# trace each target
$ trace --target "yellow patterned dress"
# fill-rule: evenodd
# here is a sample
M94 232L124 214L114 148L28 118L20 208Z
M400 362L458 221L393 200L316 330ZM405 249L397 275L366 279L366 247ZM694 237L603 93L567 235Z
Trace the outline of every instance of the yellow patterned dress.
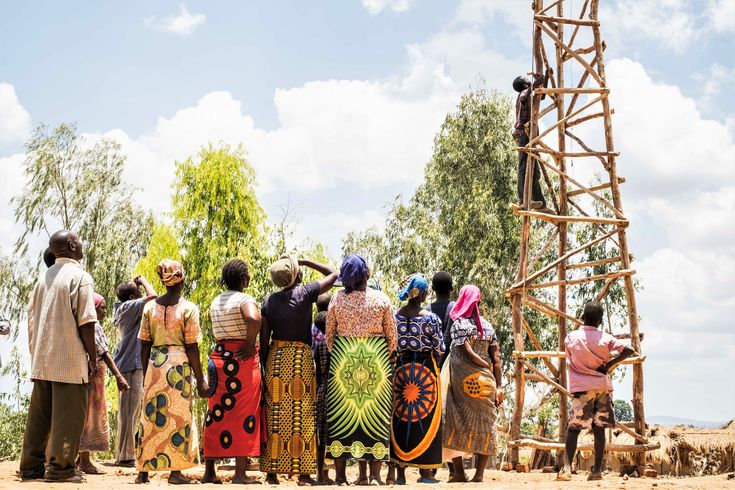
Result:
M448 369L450 381L446 391L446 402L444 414L443 441L443 455L445 460L468 453L491 455L495 453L495 425L497 409L495 404L496 390L496 381L491 369L480 367L473 363L462 347L465 341L469 341L472 351L492 365L492 361L489 354L489 347L498 343L496 334L490 323L482 319L484 338L480 340L474 320L466 318L460 318L453 323L451 329L451 353L443 369Z
M199 342L199 310L195 304L182 298L177 305L163 306L154 301L147 303L143 313L139 337L142 341L150 341L153 345L144 382L144 393L141 416L135 441L137 471L173 471L186 469L198 464L198 437L192 413L192 370L183 345Z

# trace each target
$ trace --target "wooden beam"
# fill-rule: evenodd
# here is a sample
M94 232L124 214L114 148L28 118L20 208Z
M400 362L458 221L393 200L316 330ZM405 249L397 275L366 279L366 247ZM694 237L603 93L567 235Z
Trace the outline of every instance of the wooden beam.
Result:
M565 352L561 351L513 351L512 356L515 358L523 358L527 359L536 358L566 358Z
M594 267L618 262L622 259L620 256L615 257L593 261L578 263L568 264L567 267L569 269L578 269L590 267Z
M627 227L630 222L626 219L601 218L586 216L569 216L551 215L537 212L518 209L514 211L514 214L518 216L527 216L543 220L557 225L559 222L586 223L595 223L609 225L615 225L619 227Z
M567 129L564 133L571 138L576 142L586 151L590 153L594 151L587 145L585 143L581 138L577 136L572 133ZM601 156L597 156L602 165L605 170L608 170L608 162Z
M535 348L542 350L542 348L535 334L528 324L524 317L522 320L522 324L525 331ZM547 358L542 360L553 376L558 378L559 372L553 364Z
M566 116L571 115L573 111L580 94L574 94L570 103L566 111ZM589 72L585 71L581 76L579 81L576 88L582 88L585 84L589 76ZM593 68L597 64L599 59L597 55L590 64Z
M615 234L618 230L613 230L582 245L568 252L551 262L541 269L528 276L524 281L515 283L510 289L514 289L530 283L549 272L558 264L566 261L571 257L580 252L598 243L599 243Z
M602 288L598 293L595 298L595 302L601 302L602 300L607 294L612 286L617 282L617 278L611 278L606 281Z
M541 377L545 379L545 382L555 387L559 392L564 394L569 397L571 397L571 393L564 387L558 383L547 376L542 372L530 363L524 361L521 357L521 362L526 368L531 370Z
M564 169L558 168L543 160L539 160L542 165L559 174L560 178L562 177L576 186L590 196L613 211L617 218L627 222L623 213L613 203L596 193L592 191L572 177L568 175ZM566 197L567 201L569 198L567 195Z
M565 0L556 0L549 5L543 8L537 15L542 15L549 11L551 9L556 6L560 3L564 1Z
M611 187L611 183L603 184L587 188L588 191L595 192L601 190L607 189ZM572 197L583 194L588 193L585 190L580 189L576 190L572 190L567 193L568 197ZM618 184L626 182L626 179L622 177L618 177Z
M516 359L549 358L560 358L566 359L566 353L562 351L513 351L512 356ZM625 359L615 366L623 365L640 364L645 362L647 356L635 356Z
M565 443L552 443L536 441L531 439L520 439L506 442L508 446L523 447L530 447L536 449L550 451L560 451L565 449ZM606 444L605 450L611 452L621 452L642 453L660 448L660 443L655 443L628 445L618 444ZM594 451L594 445L582 445L577 447L577 451L585 451L590 452Z
M578 55L552 31L547 26L540 22L536 21L534 23L540 26L540 27L555 44L568 53L588 72L589 72L591 77L595 79L599 86L604 87L605 83L604 81L588 62Z
M584 20L569 18L561 17L557 17L542 15L535 15L534 17L535 21L550 22L557 24L567 24L592 27L590 26L599 26L599 21L595 20Z
M597 118L603 117L605 112L598 112L596 113L580 117L576 119L570 120L566 125L567 128L569 128L590 120Z
M629 428L620 422L616 421L615 426L616 428L621 430L635 439L639 442L643 444L648 444L648 440L644 437L638 434L633 430Z
M589 46L585 48L581 48L574 50L574 54L575 53L579 55L588 54L595 51L595 47L593 46ZM572 56L568 54L563 55L563 61L565 62L572 58Z
M520 294L522 304L535 310L553 317L558 318L562 316L567 319L578 325L582 325L582 321L554 307L549 305L526 293L514 293L516 294Z
M536 136L530 139L527 148L537 144L543 137L560 126L573 117L578 115L588 108L606 99L607 94L603 94L589 102L580 108L560 119L555 123Z
M579 31L580 27L578 24L574 29L569 41L569 46L571 47L572 46L577 35ZM586 10L588 6L589 0L585 0L583 4L581 9L580 14L578 17L579 19L583 19L585 15Z
M552 387L534 406L527 410L523 412L523 417L524 419L529 417L537 411L556 394L555 390Z
M560 157L573 158L598 157L603 156L607 157L614 156L612 157L619 156L619 152L596 151L574 152L561 152L557 150L550 149L539 146L534 146L530 147L517 147L517 150L529 153L537 152L538 153L545 153Z
M608 94L610 90L605 87L595 87L573 88L565 87L547 88L539 87L534 89L534 93L547 94Z
M542 289L552 287L556 287L561 285L570 286L592 282L606 280L615 279L629 275L633 275L636 271L632 269L623 270L577 279L552 281L544 283L530 284L526 284L516 289L525 290ZM510 291L514 292L516 291L512 290Z

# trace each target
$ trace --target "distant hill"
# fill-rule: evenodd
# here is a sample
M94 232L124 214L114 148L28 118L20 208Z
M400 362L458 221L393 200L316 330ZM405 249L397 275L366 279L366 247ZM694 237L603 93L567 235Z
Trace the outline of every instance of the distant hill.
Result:
M647 419L648 424L655 425L660 425L669 427L677 425L684 425L689 426L689 425L700 428L712 428L721 427L727 423L724 421L705 421L668 416L649 416Z

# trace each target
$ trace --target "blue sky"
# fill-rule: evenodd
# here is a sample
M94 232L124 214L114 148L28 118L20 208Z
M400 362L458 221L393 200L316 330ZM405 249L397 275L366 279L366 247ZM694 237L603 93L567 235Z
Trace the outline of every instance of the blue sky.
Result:
M90 138L109 136L120 140L129 157L124 179L141 188L136 199L160 214L169 208L169 194L161 191L171 180L174 160L185 158L208 140L245 144L259 177L258 196L273 220L287 202L291 203L297 237L319 239L336 256L344 233L382 223L385 203L400 193L409 194L420 180L436 132L461 95L483 78L487 86L511 95L510 80L530 69L530 2L523 0L348 0L337 2L88 2L74 6L57 2L0 2L0 246L6 254L18 233L7 201L21 186L22 143L35 123L73 121ZM645 337L647 414L717 420L735 418L735 390L731 389L735 352L735 294L731 279L735 273L735 156L734 38L735 0L603 0L600 15L608 48L606 52L620 170L629 179L623 189L626 211L632 221L631 244L643 289L638 300ZM617 396L630 398L622 386Z

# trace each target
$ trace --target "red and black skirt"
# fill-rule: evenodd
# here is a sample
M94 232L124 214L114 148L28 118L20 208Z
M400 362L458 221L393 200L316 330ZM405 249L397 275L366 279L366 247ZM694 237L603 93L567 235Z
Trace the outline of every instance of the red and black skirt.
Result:
M208 362L209 397L204 430L204 457L212 458L259 457L262 438L261 429L261 374L257 346L254 354L245 360L238 359L234 353L245 344L245 340L226 340L216 344Z

